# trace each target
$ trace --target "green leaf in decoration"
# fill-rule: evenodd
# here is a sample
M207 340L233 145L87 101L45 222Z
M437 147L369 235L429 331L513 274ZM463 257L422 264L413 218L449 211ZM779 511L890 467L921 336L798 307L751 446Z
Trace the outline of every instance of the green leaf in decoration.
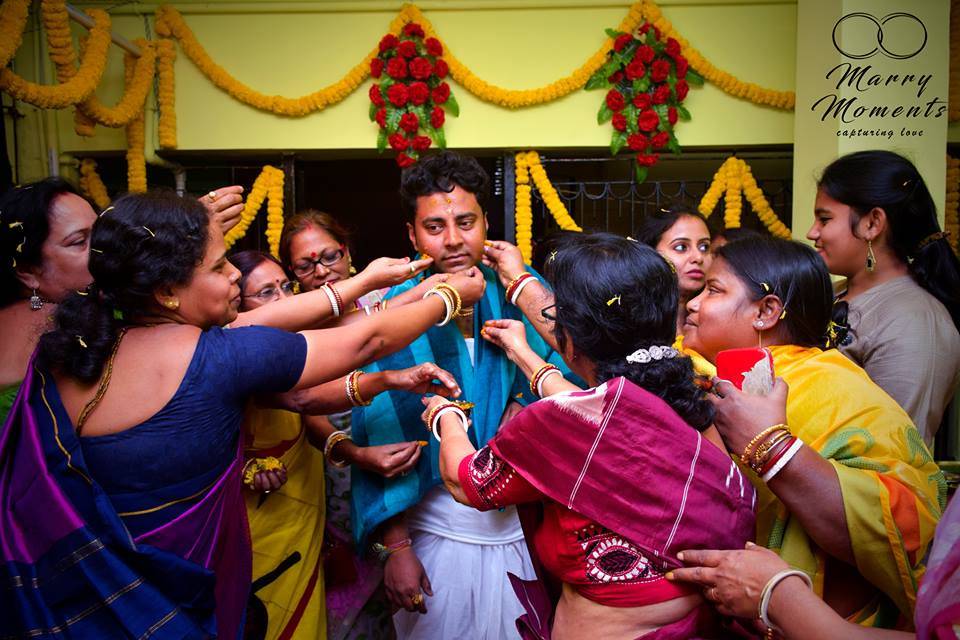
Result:
M648 175L648 167L640 165L639 163L635 163L635 173L638 184L643 183L646 179Z
M690 86L701 87L704 85L704 78L697 72L692 69L688 69L686 80Z
M689 111L683 106L678 104L676 107L678 114L680 120L687 121L691 121L691 115Z
M442 150L447 148L447 145L444 132L442 127L437 129L433 129L433 139L437 147Z
M677 155L681 155L681 148L678 140L671 130L669 134L669 139L667 147L671 152Z
M626 133L614 130L613 133L610 146L611 155L615 156L623 149L626 144L627 139L627 135Z
M417 116L420 123L421 127L428 128L430 123L430 118L425 105L417 105L412 107L412 112Z
M605 31L606 35L612 39L615 39L624 33L608 27Z
M637 133L637 126L638 110L632 103L628 103L623 112L623 113L627 122L628 133Z
M668 106L665 104L659 104L652 107L662 121L666 121L668 117Z
M645 39L645 43L650 46L653 46L657 44L657 41L655 35L654 29L651 25L651 28L647 31Z
M634 81L634 87L635 91L641 92L647 92L650 87L650 81L647 75L642 78L638 79Z
M369 109L369 120L374 121L376 117L376 113L379 108L376 104L371 101Z
M601 70L595 73L587 82L585 86L585 90L592 90L609 87L608 76L602 74L603 67Z
M384 73L379 82L380 86L381 95L386 99L387 90L397 82Z
M405 112L403 109L398 109L389 105L387 106L386 129L387 133L390 134L396 133L399 125L399 122Z
M608 107L605 100L604 101L598 113L597 120L599 124L603 124L611 120L613 115L613 111Z
M378 153L383 153L387 146L388 140L388 135L386 129L380 129L378 134L377 141L377 147Z
M451 92L446 102L442 105L445 110L454 117L458 117L460 112L458 103L456 99Z

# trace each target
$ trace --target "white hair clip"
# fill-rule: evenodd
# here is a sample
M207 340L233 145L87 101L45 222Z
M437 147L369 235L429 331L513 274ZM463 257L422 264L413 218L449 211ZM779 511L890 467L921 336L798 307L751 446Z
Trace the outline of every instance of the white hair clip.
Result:
M644 364L651 362L652 360L671 359L679 355L678 351L672 347L666 346L659 346L655 345L647 348L641 348L626 357L626 361L631 363Z

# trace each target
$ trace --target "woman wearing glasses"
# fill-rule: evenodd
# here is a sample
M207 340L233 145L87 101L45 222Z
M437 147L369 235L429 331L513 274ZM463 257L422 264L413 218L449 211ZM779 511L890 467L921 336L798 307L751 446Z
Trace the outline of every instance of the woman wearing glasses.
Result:
M362 448L345 439L325 448L324 444L335 429L323 416L303 415L282 410L250 407L245 417L247 473L245 498L253 548L253 591L247 613L247 637L276 638L293 634L305 637L323 637L326 630L322 560L325 515L324 490L324 449L335 468L351 463L392 478L415 465L420 455L420 445L417 441ZM254 312L293 296L296 289L275 257L256 251L245 251L230 256L231 263L240 271L240 324ZM368 399L385 390L436 391L430 383L436 376L449 386L439 392L450 396L457 388L452 376L427 363L404 371L386 371L362 376L357 382L361 397ZM345 393L346 377L310 389L312 409L325 412L350 408L350 402Z

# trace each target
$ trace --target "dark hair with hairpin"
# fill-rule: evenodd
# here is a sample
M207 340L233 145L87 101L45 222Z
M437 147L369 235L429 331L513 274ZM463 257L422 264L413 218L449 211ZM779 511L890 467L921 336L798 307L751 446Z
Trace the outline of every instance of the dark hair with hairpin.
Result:
M912 278L946 307L952 318L955 326L960 327L960 262L941 231L933 199L922 177L912 162L900 155L889 151L873 150L848 154L833 161L824 171L818 186L828 196L852 209L850 224L854 234L861 217L877 207L885 211L888 227L887 242L897 257L906 265Z
M72 185L61 178L52 177L11 189L0 195L0 272L0 306L6 306L24 298L24 288L17 276L17 270L29 266L39 266L41 261L41 248L50 233L49 217L52 205L57 197L64 194L80 195Z
M486 212L486 203L489 191L489 177L474 157L460 155L451 151L447 151L436 155L429 156L403 170L401 177L400 197L402 209L408 221L415 219L417 198L431 195L438 192L449 193L457 186L475 196L482 210Z
M198 200L165 191L152 191L144 194L130 194L116 200L112 209L97 219L92 229L89 268L94 281L86 293L71 295L58 306L55 318L55 328L40 338L38 358L43 367L58 369L84 382L93 382L99 378L120 331L127 320L151 313L156 304L154 292L165 286L187 284L202 261L207 247L209 218L206 210Z
M635 239L655 249L662 237L680 218L687 216L699 219L707 226L707 220L701 213L691 206L684 204L675 204L667 208L662 208L646 216L637 230Z
M627 362L626 357L641 348L673 345L675 338L679 294L677 280L666 259L650 247L610 233L585 233L564 237L556 249L556 255L545 267L555 292L556 314L555 335L562 348L569 336L575 349L593 362L599 383L621 376L666 401L693 429L702 430L712 423L713 411L702 389L695 385L692 363L687 357L666 358L642 364Z

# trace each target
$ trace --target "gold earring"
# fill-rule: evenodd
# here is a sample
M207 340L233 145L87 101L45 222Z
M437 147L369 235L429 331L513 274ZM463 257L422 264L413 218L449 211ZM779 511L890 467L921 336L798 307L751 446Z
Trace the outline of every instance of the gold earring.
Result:
M164 302L164 304L168 309L173 310L178 309L180 304L178 299L174 298L175 299L169 299Z
M867 244L868 248L866 260L866 270L871 273L875 271L877 261L872 248L872 241L867 239Z
M764 325L764 321L760 320L757 325L758 343L758 348L762 348L762 333Z

